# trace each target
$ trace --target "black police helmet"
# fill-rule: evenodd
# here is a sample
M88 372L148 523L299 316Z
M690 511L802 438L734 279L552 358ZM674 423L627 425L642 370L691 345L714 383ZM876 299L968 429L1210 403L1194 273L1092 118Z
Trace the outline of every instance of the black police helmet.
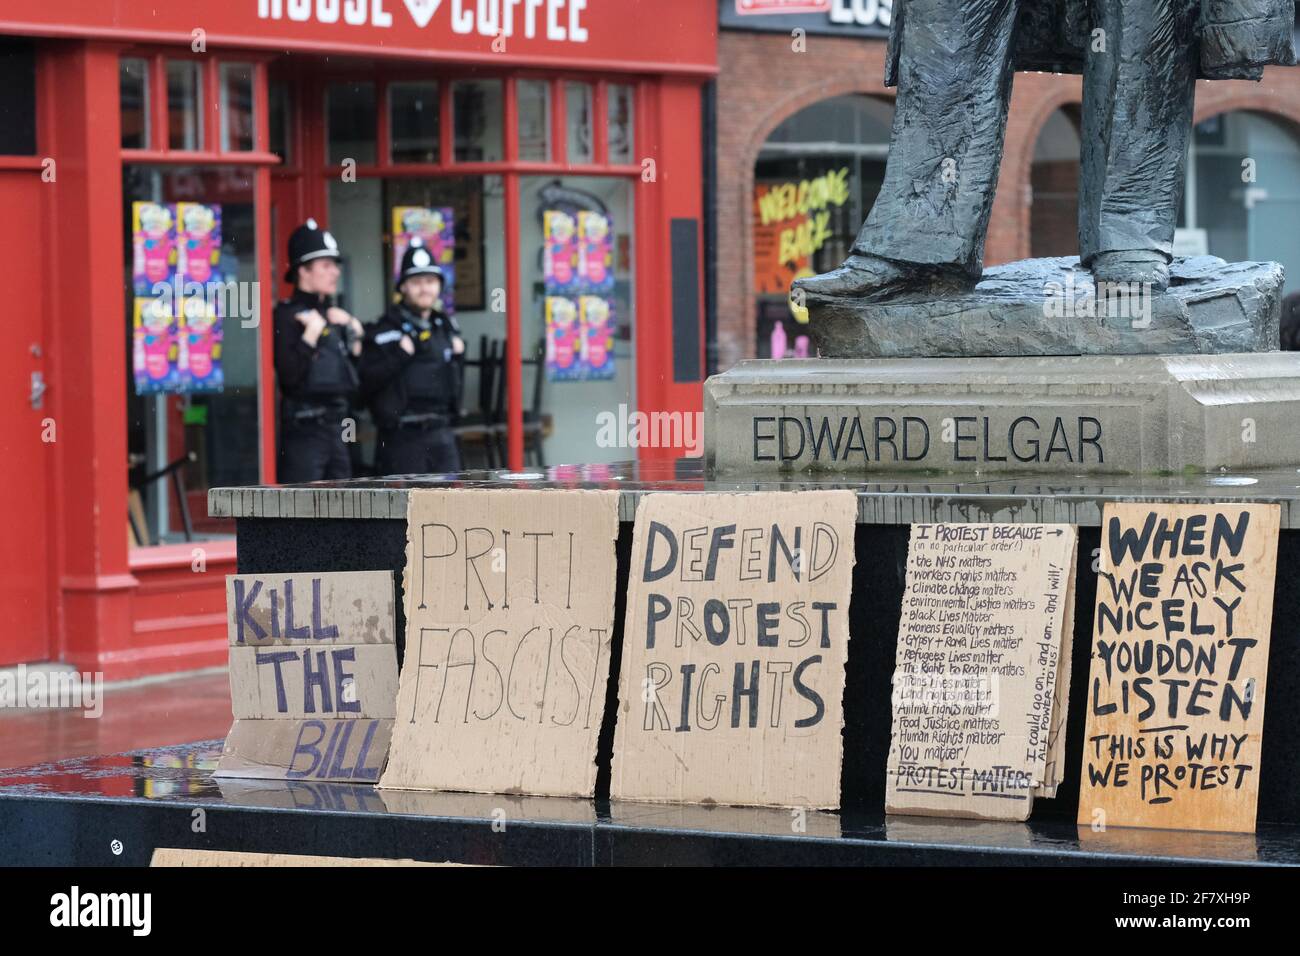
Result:
M431 252L420 237L416 236L411 239L410 243L403 256L399 273L396 282L396 286L399 291L402 283L413 276L422 275L436 275L445 285L445 276L442 269L437 265Z
M293 231L288 240L288 268L285 278L286 282L297 282L297 268L317 259L326 258L341 261L338 244L329 231L320 229L316 221L310 217L305 223Z

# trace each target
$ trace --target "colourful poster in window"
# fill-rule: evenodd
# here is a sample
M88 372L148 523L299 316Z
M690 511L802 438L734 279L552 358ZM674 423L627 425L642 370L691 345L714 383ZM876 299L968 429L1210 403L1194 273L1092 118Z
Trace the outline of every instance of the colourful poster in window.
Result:
M155 286L160 283L171 283L177 264L176 210L172 205L138 200L132 204L133 254L133 289L136 296L155 295Z
M547 295L562 295L577 289L578 250L577 241L577 225L573 215L557 210L546 210L543 214L543 236L544 240L543 277Z
M133 365L136 393L140 395L177 391L180 380L177 328L177 321L167 299L137 297L134 301L133 342Z
M418 236L430 251L444 278L441 295L436 307L448 316L455 313L455 219L452 207L395 206L392 210L392 240L393 260L392 277L395 282L400 272L402 259L413 238Z
M615 372L614 359L613 304L603 297L583 295L579 299L579 311L582 341L581 360L582 378L589 380L613 379Z
M843 167L817 177L800 181L755 183L753 207L754 292L759 295L787 295L794 279L815 275L814 258L830 241L845 238L836 234L836 224L840 211L851 198L850 167ZM807 316L796 314L797 321L807 323Z
M220 205L186 202L177 204L175 208L176 225L177 265L176 272L180 275L182 284L189 282L203 284L222 281L220 262L222 239L222 217Z
M580 211L577 218L577 286L582 292L601 295L611 292L614 286L613 263L612 220L608 216L592 211Z
M192 297L185 300L184 317L178 333L178 391L193 393L222 391L224 384L221 357L223 338L222 318L212 302L200 297Z
M583 343L581 327L577 304L570 298L562 296L547 296L545 300L546 338L546 366L548 380L555 381L579 380L583 378L581 359Z

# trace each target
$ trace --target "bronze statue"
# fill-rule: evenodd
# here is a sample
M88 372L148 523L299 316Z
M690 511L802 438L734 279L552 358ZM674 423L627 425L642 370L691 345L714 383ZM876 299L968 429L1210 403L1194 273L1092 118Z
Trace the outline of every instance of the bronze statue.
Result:
M1080 257L1098 283L1141 283L1158 292L1167 288L1177 211L1181 201L1196 79L1260 78L1265 64L1294 65L1294 0L897 0L886 65L886 84L898 88L890 152L881 191L843 267L793 284L810 301L884 301L901 292L952 293L970 291L981 276L985 237L1000 163L1013 76L1019 70L1082 73L1084 80L1079 229Z

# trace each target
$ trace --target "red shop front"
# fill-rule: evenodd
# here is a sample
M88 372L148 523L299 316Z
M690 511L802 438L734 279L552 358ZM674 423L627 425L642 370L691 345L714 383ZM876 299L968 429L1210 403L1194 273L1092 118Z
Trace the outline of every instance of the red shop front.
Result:
M467 464L498 467L675 457L691 450L663 444L643 448L598 425L598 411L623 424L634 411L698 413L704 369L702 103L716 63L716 12L698 0L233 0L229 3L84 0L24 6L4 0L0 12L0 256L5 268L11 346L1 357L3 493L10 515L0 566L9 624L0 640L0 665L57 660L116 680L225 663L224 575L234 570L233 526L206 518L207 488L274 481L277 402L271 358L271 306L283 294L284 240L296 224L312 216L337 236L344 261L343 305L366 322L381 314L390 293L394 248L416 231L433 239L454 275L452 301L469 347L465 405L486 427L467 436ZM578 318L582 336L600 332L602 348L568 367L562 334ZM361 415L355 443L359 473L365 473L370 435ZM155 348L163 340L187 342L178 366ZM170 333L160 296L185 317ZM586 250L565 260L574 229ZM586 285L552 263L574 261Z

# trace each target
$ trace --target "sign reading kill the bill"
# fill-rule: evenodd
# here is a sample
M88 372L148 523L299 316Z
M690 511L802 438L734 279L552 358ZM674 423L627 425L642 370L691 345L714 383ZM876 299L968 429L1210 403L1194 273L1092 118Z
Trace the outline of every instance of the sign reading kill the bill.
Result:
M849 640L848 614L854 553L856 497L849 491L742 494L650 494L639 503L634 534L621 666L611 786L612 797L647 801L779 806L824 809L839 807L845 672Z
M1076 528L1070 524L914 524L912 528L893 682L893 733L887 766L886 809L887 813L1008 820L1027 820L1035 796L1054 796L1061 779L1073 623Z
M609 674L616 580L617 492L588 490L415 490L409 493L407 558L404 583L407 632L392 749L380 787L407 790L444 790L590 797L594 794L597 744Z
M1280 516L1278 504L1123 504L1107 504L1104 512L1078 822L1092 827L1127 826L1233 832L1255 831L1266 679Z
M227 608L232 706L235 718L214 776L375 783L378 779L391 736L397 687L393 573L386 571L228 575Z

